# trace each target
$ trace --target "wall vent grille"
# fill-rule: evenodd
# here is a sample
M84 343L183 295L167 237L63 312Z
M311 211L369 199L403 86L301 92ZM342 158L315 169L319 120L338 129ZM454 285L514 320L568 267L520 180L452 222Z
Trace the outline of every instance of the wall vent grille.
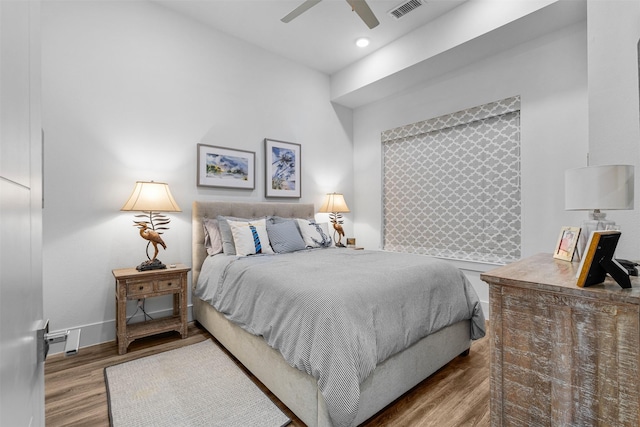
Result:
M422 0L410 0L393 9L388 12L391 16L397 20L401 18L410 12L414 10L422 5Z

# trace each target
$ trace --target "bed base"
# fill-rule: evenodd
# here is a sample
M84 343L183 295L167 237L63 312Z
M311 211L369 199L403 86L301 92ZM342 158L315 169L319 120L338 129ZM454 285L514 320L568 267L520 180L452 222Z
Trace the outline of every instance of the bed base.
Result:
M194 297L194 317L231 353L276 396L309 427L332 427L323 396L318 389L316 379L309 375L289 365L278 351L272 348L260 337L252 335L226 319L209 304ZM450 326L427 337L402 352L395 355L379 365L361 385L361 397L359 410L354 425L360 424L368 419L457 356L467 351L471 342L469 338L470 321L466 320Z
M207 303L193 296L193 317L203 326L260 381L309 427L332 427L325 401L317 386L317 379L289 365L278 351L268 346L264 339L250 334L228 320ZM393 356L379 365L361 385L361 394L359 410L354 425L361 424L460 354L467 352L471 345L470 332L470 321L466 320L443 329L419 341L407 349ZM203 244L202 217L216 218L217 214L251 218L266 215L277 215L285 217L313 217L314 207L309 204L275 203L197 202L193 203L193 254L192 277L195 286L203 260L207 256Z

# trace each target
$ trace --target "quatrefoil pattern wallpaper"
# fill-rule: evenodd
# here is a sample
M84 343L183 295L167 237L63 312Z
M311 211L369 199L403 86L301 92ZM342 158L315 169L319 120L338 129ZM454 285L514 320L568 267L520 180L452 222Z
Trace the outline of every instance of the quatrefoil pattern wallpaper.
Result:
M520 98L514 97L382 132L383 158L383 174L384 250L424 254L445 258L496 263L507 263L520 258L521 237L520 170Z

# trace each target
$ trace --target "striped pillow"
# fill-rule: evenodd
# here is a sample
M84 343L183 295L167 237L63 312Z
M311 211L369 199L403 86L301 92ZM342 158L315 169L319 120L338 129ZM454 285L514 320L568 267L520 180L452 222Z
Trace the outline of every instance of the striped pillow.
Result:
M234 242L236 255L243 256L251 255L260 253L265 254L273 254L270 244L266 228L266 222L264 218L256 221L235 221L229 220L227 221L230 227Z
M306 246L302 237L294 220L288 220L275 223L271 221L267 221L266 228L269 240L275 253L287 253L302 250L306 248Z

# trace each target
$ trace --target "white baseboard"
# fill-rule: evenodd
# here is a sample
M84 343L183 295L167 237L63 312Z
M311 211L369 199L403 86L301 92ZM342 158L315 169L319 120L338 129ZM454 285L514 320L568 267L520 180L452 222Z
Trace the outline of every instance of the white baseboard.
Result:
M115 319L108 321L90 324L80 325L68 329L81 329L80 340L80 349L79 353L81 353L83 348L107 342L116 340L116 330ZM149 313L153 318L158 318L173 315L172 307L155 311ZM51 344L48 355L56 354L64 352L64 343ZM193 319L192 305L189 305L187 311L188 320L190 323Z

